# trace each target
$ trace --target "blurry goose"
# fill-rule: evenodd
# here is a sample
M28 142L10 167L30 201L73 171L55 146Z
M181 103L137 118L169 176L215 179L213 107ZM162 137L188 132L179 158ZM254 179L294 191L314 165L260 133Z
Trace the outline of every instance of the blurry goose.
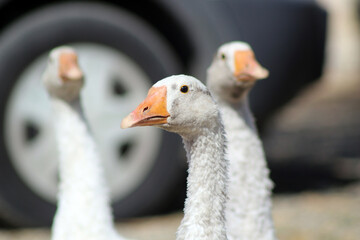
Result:
M226 134L228 142L229 176L228 194L229 198L226 208L227 231L229 239L234 240L246 239L247 240L272 240L276 239L271 212L271 192L273 185L269 177L269 171L267 166L261 141L258 136L248 102L248 93L255 83L257 79L262 79L268 77L268 71L261 66L256 60L253 52L251 48L247 43L241 42L231 42L221 46L207 72L207 85L209 89L218 103L223 119Z
M158 82L149 90L147 98L131 113L121 123L122 128L141 126L156 126L168 131L178 133L182 137L189 164L187 184L187 198L185 202L184 216L177 233L177 239L212 240L227 240L225 227L224 210L226 200L227 162L224 157L224 136L222 124L217 107L206 87L198 80L192 77L184 75L176 75L164 79Z
M47 67L43 75L43 82L50 97L53 113L53 118L55 131L59 154L59 174L60 178L58 198L58 207L54 219L52 230L52 240L120 240L124 239L118 235L114 227L110 206L109 194L105 182L103 170L101 161L96 150L95 144L83 119L83 115L81 111L79 95L83 85L83 74L78 65L77 56L74 50L68 47L61 47L53 49L50 53Z

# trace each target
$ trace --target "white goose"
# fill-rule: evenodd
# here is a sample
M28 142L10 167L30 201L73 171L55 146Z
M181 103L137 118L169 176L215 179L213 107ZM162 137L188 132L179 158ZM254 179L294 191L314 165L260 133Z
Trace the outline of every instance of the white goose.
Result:
M147 98L130 114L121 123L122 128L153 125L178 134L182 136L189 163L187 197L184 210L184 217L177 233L177 239L198 240L222 240L227 239L225 227L224 210L226 200L227 162L224 157L224 136L223 128L217 107L206 87L198 80L192 77L183 75L179 75L166 78L158 82L149 90Z
M225 130L228 141L228 148L227 157L229 160L229 179L228 192L229 200L226 207L227 232L229 240L272 240L276 239L271 210L272 206L271 201L271 192L273 184L269 177L269 171L267 166L261 141L258 136L248 102L248 94L257 79L267 78L269 72L256 61L253 51L247 43L241 42L231 42L221 46L208 70L207 85L209 89L218 103L223 118Z
M83 74L78 65L77 60L77 56L74 50L68 47L59 47L51 51L46 69L43 75L43 82L49 94L53 111L54 124L59 154L59 174L60 180L58 198L58 206L52 228L52 240L118 240L125 239L118 235L114 227L110 206L108 190L105 183L103 170L101 160L99 159L95 144L83 119L83 115L81 111L79 95L83 85Z

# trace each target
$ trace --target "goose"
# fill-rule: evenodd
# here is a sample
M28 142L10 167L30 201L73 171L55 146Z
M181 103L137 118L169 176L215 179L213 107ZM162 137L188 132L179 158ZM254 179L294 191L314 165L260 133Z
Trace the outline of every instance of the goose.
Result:
M248 94L255 83L257 79L262 79L268 77L268 71L257 62L253 51L249 44L237 41L224 44L218 50L210 66L207 71L207 86L217 102L222 115L228 144L227 158L229 159L229 172L228 195L229 199L227 203L225 213L228 238L232 240L244 239L249 240L276 240L271 210L272 206L271 201L271 193L273 184L269 177L269 170L267 166L261 141L258 137L252 114L249 107Z
M183 240L207 240L211 239L222 240L227 239L226 234L224 211L226 199L227 167L227 161L225 157L225 140L222 122L217 106L207 88L200 81L193 77L184 75L173 75L157 82L150 89L146 98L135 110L122 120L121 127L126 128L141 126L155 126L178 134L182 137L188 161L187 195L184 208L184 216L178 229L176 238Z
M98 155L95 144L89 132L89 129L85 122L83 113L80 104L80 92L84 84L83 73L79 67L76 52L71 48L66 46L62 46L52 50L49 55L47 66L42 78L44 86L49 95L53 112L53 121L58 148L59 156L59 181L58 204L52 227L52 240L123 240L124 238L119 235L114 228L112 215L110 206L109 193L106 185L101 161Z

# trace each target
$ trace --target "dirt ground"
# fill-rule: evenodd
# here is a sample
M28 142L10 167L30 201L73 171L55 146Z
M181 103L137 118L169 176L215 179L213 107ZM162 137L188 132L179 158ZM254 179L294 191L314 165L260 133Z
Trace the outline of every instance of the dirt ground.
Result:
M324 192L305 192L300 194L288 195L274 195L273 212L277 233L279 240L358 240L360 235L360 183L343 188ZM129 238L143 240L168 240L175 239L175 233L182 217L182 213L178 212L168 215L135 219L116 224L120 233ZM19 230L0 230L0 240L50 240L50 233L49 229L21 229Z

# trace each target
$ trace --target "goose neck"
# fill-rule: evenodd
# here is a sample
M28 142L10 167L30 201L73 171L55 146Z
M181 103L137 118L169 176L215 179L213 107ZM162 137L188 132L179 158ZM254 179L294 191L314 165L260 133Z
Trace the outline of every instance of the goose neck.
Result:
M54 98L52 98L52 104L54 111L54 118L55 130L59 154L59 181L58 206L54 226L55 230L63 237L58 239L64 239L62 233L67 234L72 234L78 231L77 226L88 226L88 228L99 234L99 239L114 233L112 222L111 210L109 206L109 193L106 184L102 167L101 160L98 155L95 144L87 128L86 124L79 115L81 111L80 104L80 100L69 102ZM64 224L75 227L68 229L64 229ZM83 240L87 237L79 237Z
M224 117L225 122L231 121L235 118L239 117L244 120L245 124L254 132L257 134L257 128L255 122L255 120L250 108L248 93L239 101L230 102L222 99L218 99L219 108ZM227 125L229 124L224 124Z
M224 212L226 202L227 168L227 161L225 160L224 139L223 130L221 126L212 131L207 131L204 129L201 134L190 138L183 138L184 143L189 163L187 183L187 198L185 202L184 214L184 218L178 232L178 239L226 239Z

